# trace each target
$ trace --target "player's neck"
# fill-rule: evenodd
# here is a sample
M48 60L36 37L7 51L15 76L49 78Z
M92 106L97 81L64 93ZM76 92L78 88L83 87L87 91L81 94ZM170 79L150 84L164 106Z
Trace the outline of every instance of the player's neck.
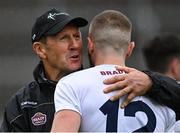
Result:
M107 55L109 56L103 55L105 56L97 56L95 60L95 65L110 64L122 66L125 66L125 59L122 57L111 55Z

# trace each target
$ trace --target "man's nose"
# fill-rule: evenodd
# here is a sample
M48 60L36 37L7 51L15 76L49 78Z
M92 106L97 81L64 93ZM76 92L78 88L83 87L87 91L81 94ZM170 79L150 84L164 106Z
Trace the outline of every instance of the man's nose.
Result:
M72 40L71 38L70 49L74 49L79 48L81 44L80 40L78 40L74 38Z

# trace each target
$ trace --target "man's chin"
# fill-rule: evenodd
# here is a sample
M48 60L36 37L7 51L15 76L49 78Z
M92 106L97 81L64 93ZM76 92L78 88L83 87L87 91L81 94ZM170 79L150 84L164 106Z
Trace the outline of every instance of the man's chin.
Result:
M79 65L77 66L70 66L71 68L70 67L70 72L73 72L78 71L83 69L83 65Z

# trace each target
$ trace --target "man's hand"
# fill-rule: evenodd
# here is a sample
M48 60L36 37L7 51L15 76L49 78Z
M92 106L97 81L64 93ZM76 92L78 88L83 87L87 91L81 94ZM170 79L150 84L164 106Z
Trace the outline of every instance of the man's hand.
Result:
M121 67L119 66L115 68L118 70L124 71L127 74L121 75L117 75L111 78L104 81L105 85L106 84L111 86L108 86L108 87L104 89L104 93L108 93L117 90L119 90L115 95L110 98L110 100L114 101L127 94L127 96L123 103L121 104L121 108L122 108L126 107L131 100L136 96L142 95L146 93L151 87L152 86L152 82L150 78L144 73L133 68L125 67ZM113 84L111 85L109 84Z

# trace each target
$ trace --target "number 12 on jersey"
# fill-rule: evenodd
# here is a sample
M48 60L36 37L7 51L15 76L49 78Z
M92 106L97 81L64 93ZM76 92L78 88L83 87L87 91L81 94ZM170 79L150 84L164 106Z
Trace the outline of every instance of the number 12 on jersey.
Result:
M132 101L124 110L124 116L131 117L135 117L135 113L139 111L141 111L145 113L148 119L148 121L146 125L141 127L133 132L153 132L155 130L156 124L156 117L154 113L150 107L145 103L141 101ZM119 100L115 101L111 102L113 101L108 100L107 102L103 104L100 108L100 111L105 115L107 115L106 128L106 132L117 132L118 115L119 107Z

